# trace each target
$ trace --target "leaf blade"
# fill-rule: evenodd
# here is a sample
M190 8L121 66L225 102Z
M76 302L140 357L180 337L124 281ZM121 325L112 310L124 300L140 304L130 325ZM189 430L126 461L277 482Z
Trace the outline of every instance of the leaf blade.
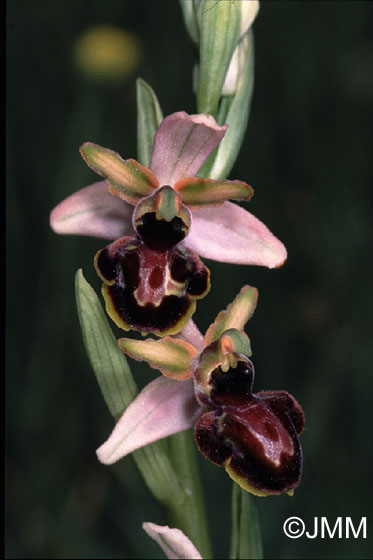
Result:
M136 82L137 110L137 153L139 161L146 167L150 166L154 137L155 133L163 118L163 114L159 102L153 89L142 78L138 78Z
M85 279L81 269L76 272L75 285L76 297L80 323L83 335L84 344L92 367L106 403L113 417L117 420L136 395L138 390L125 357L118 347L117 342L111 330L99 300L93 289Z

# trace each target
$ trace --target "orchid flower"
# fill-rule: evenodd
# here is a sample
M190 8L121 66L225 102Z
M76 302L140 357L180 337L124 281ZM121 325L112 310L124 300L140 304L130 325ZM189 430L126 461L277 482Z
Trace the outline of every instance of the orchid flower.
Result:
M144 522L142 527L147 534L159 544L168 559L180 560L184 559L197 560L202 559L202 556L190 540L182 531L176 528L171 528L167 526L162 526L149 522Z
M128 355L138 360L145 360L152 367L160 370L163 375L155 379L146 386L124 412L107 441L97 451L98 460L106 464L112 464L139 447L195 426L195 440L199 449L206 458L225 469L229 476L245 490L259 496L287 493L291 495L301 479L302 453L298 437L304 429L304 417L301 407L290 394L284 391L263 391L253 394L254 366L250 359L251 353L250 340L242 329L254 311L257 298L257 290L246 285L225 311L221 312L203 337L192 321L181 332L178 338L166 337L159 340L138 340L122 338L118 341L120 348Z
M63 201L51 212L50 225L56 233L94 236L115 241L97 253L95 260L96 270L103 282L103 291L107 312L118 326L125 330L135 329L143 333L152 332L159 336L177 333L185 326L195 310L196 300L205 296L209 289L209 272L198 256L231 263L262 265L271 268L281 266L286 258L286 248L255 216L227 199L250 200L254 190L243 181L213 180L196 177L202 164L223 138L228 125L220 126L207 114L189 115L184 112L176 112L164 118L155 134L150 170L133 159L123 160L117 153L88 142L81 147L81 153L87 164L106 180L83 188Z

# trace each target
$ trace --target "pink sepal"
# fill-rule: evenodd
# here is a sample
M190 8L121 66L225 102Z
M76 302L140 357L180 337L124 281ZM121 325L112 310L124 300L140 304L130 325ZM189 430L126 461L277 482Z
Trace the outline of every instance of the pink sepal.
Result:
M100 181L77 191L57 205L50 214L50 226L57 234L83 235L112 240L117 239L125 235L130 235L134 233L131 220L133 207L109 192L108 187L105 181Z
M97 449L96 453L99 460L105 464L112 464L135 450L148 444L192 427L202 412L196 400L192 380L186 381L177 381L160 376L155 379L147 385L127 408L117 423L107 441Z
M217 147L225 134L228 125L219 126L213 117L207 114L189 115L181 110L170 115L162 121L155 135L150 169L159 181L160 185L168 185L172 186L180 179L186 177L194 177L211 152Z
M222 262L241 264L265 266L269 268L275 268L281 266L287 258L287 252L285 247L269 230L263 223L250 213L241 207L231 202L224 202L222 206L215 208L206 208L193 211L193 220L191 229L185 241L186 245L203 257Z

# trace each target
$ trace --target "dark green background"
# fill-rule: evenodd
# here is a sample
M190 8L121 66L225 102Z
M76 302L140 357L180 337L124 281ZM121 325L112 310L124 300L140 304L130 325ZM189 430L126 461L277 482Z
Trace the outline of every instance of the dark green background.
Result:
M190 78L196 55L184 29L178 1L97 1L20 0L7 3L7 348L6 557L11 558L163 558L163 554L141 529L142 520L165 524L164 514L144 487L130 457L111 468L99 465L94 452L110 432L113 423L99 392L83 348L74 299L74 273L81 266L88 280L99 290L92 264L93 254L106 243L95 239L60 237L49 231L48 213L62 198L97 179L79 157L78 147L86 139L117 150L125 157L136 157L136 116L135 77L142 76L156 91L165 115L177 110L196 111ZM370 508L372 481L372 335L369 330L372 315L371 142L373 76L371 28L373 5L368 2L263 2L255 25L256 79L251 115L246 137L231 178L245 180L255 187L255 195L249 207L287 246L289 257L283 269L275 270L207 262L213 278L211 294L200 303L195 317L202 330L233 298L245 282L257 286L260 296L257 310L247 329L253 346L256 375L255 389L287 389L302 403L308 421L302 439L305 459L302 483L292 499L287 496L257 499L266 558L367 558L372 548L371 539L287 539L281 528L287 516L302 517L311 532L314 516L326 516L332 526L338 516L350 516L355 524L368 515L368 537L371 530ZM136 33L143 49L143 60L136 73L115 87L93 84L79 76L73 64L72 48L78 35L92 25L109 22ZM216 559L225 557L228 550L231 484L224 471L200 458ZM152 378L155 373L137 364L133 369L140 386ZM124 473L124 485L113 471Z

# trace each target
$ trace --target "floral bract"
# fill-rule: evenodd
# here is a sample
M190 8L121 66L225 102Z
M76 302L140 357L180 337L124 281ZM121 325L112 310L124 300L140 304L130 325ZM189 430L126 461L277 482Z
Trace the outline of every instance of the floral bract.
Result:
M287 493L291 495L299 483L302 469L302 452L298 437L304 429L304 417L301 407L290 394L284 391L263 391L253 394L254 367L250 359L251 353L250 341L242 329L254 311L257 298L257 290L246 285L225 311L221 312L203 337L191 320L177 338L167 337L160 340L147 340L119 339L119 345L122 350L135 359L147 361L151 366L161 371L165 377L159 377L149 383L123 414L109 438L97 451L100 461L109 465L139 447L195 425L195 437L198 448L210 461L225 468L230 477L244 489L259 496Z
M105 178L105 182L97 183L77 192L58 205L51 213L51 226L57 233L89 235L117 240L96 255L95 262L96 269L103 282L103 293L109 315L122 328L154 333L159 336L176 333L182 329L194 312L197 299L205 296L209 290L209 272L197 255L226 262L263 265L271 268L280 266L286 258L286 249L260 221L243 209L227 200L249 200L253 193L252 187L241 181L213 180L196 177L198 170L224 136L227 126L219 126L210 115L188 115L182 111L167 116L160 125L155 135L150 170L133 159L123 160L117 153L88 142L81 147L81 154L88 165Z

